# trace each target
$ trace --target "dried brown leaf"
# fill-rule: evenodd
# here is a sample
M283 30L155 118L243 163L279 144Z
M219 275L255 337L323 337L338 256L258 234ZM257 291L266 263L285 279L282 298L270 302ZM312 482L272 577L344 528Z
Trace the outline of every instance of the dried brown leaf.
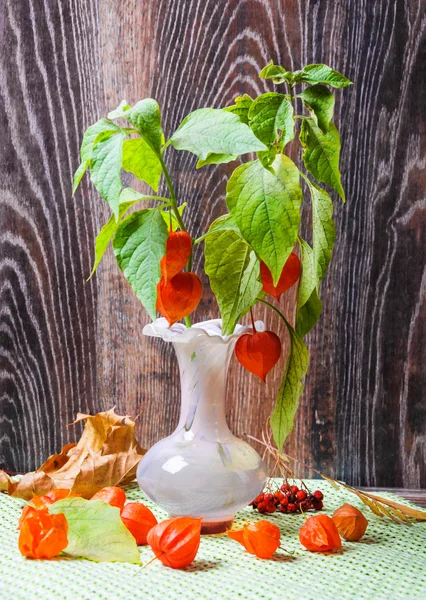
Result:
M112 409L92 416L79 413L75 423L85 420L85 426L81 437L77 444L68 444L62 448L60 453L50 456L36 472L26 474L17 482L13 482L7 474L0 471L0 490L19 498L30 499L35 495L42 495L54 488L66 488L88 499L101 488L107 486L114 486L128 482L135 478L137 465L145 452L134 438L135 421L126 416L120 416Z

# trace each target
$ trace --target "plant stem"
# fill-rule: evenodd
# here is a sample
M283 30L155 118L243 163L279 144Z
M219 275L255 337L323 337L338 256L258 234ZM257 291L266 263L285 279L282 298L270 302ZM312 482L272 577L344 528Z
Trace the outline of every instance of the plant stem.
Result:
M253 312L252 308L250 308L250 312L252 327L254 333L256 333L256 329L254 319Z
M176 219L178 222L179 226L182 230L186 232L187 230L185 226L181 216L178 210L176 196L172 182L166 166L162 157L159 153L158 156L166 181L170 193L171 199L171 206L175 215Z
M277 313L280 317L285 323L288 327L291 327L289 323L280 310L266 300L260 298L259 301L260 302L268 306Z
M170 194L171 198L171 207L181 230L187 232L187 230L178 209L176 196L174 188L168 171L161 154L158 155ZM187 270L189 273L192 269L192 263L193 259L192 248L187 264ZM191 327L191 320L189 316L186 316L184 320L187 327Z

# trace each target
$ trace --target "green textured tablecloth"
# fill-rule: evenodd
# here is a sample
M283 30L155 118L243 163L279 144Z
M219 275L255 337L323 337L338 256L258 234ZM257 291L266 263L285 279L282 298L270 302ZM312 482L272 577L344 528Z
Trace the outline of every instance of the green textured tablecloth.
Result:
M377 600L392 599L426 599L426 522L409 525L398 525L375 516L350 493L335 490L324 481L316 481L309 484L310 489L320 488L325 495L325 513L330 514L341 504L348 502L362 509L370 523L365 538L360 542L344 542L344 551L340 554L327 555L307 552L298 541L298 531L304 520L303 515L284 515L277 513L266 517L279 526L282 532L282 545L295 554L291 556L279 550L272 560L260 560L247 553L241 546L224 535L202 537L199 553L191 566L184 570L172 570L155 561L146 568L120 563L96 563L81 559L75 560L60 558L49 561L26 560L18 551L16 526L23 502L0 494L0 599L5 600L13 599L74 600L130 600L138 598L165 600L221 599L276 600L286 597L290 600L359 599ZM135 483L126 489L129 500L141 500L151 507L158 518L165 518L164 513L147 501ZM237 527L247 521L263 518L249 507L239 513L235 523ZM147 563L153 556L149 547L141 547L142 563Z

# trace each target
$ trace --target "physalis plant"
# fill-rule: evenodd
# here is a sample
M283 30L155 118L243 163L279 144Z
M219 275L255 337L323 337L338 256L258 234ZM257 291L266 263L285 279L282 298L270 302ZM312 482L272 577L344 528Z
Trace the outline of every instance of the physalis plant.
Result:
M346 77L323 64L312 64L292 73L271 61L260 73L260 77L272 81L280 91L271 91L254 98L246 94L236 98L234 105L221 108L201 108L187 115L174 133L166 140L162 127L160 105L152 98L144 99L131 106L124 101L113 111L86 129L81 148L81 161L74 178L74 193L87 168L95 188L111 208L112 215L97 237L93 274L111 240L118 266L153 320L159 311L172 324L181 319L190 327L190 314L196 307L203 293L200 278L192 270L192 252L195 245L204 242L205 270L219 307L224 335L231 334L237 322L260 301L275 310L285 322L291 341L291 350L270 422L277 447L281 448L292 427L298 400L303 390L302 380L308 368L308 353L303 338L314 326L322 311L319 289L330 261L335 237L332 201L322 182L345 200L339 169L340 136L333 122L334 97L329 88L342 88L352 84ZM196 168L205 168L209 165L239 161L226 186L226 204L229 212L216 219L201 237L194 239L184 213L185 204L179 204L166 162L171 149L192 152L197 158ZM243 366L263 379L280 358L281 344L274 332L258 332L254 331L239 339L237 356ZM290 325L277 306L281 295L299 280L295 328ZM311 244L300 236L303 179L310 198L312 217ZM155 193L146 196L131 188L122 188L121 169L149 185ZM303 171L286 154L287 145L295 138L296 130L303 149ZM157 195L161 176L166 180L168 196ZM299 98L305 110L295 115L295 98ZM272 304L264 298L270 294L277 302ZM128 213L137 202L143 208Z

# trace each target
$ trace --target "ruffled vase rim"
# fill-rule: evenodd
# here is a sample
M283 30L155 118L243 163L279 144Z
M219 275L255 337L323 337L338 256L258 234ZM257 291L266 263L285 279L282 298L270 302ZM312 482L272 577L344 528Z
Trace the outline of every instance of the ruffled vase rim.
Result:
M162 317L146 325L143 329L143 334L150 337L157 337L162 339L167 342L180 343L185 343L190 341L196 337L205 336L225 344L252 330L251 325L243 325L237 324L232 334L226 336L222 335L222 319L213 319L199 322L194 324L188 328L182 323L176 323L170 327L168 321ZM257 331L265 331L265 326L262 321L256 321L255 326Z

